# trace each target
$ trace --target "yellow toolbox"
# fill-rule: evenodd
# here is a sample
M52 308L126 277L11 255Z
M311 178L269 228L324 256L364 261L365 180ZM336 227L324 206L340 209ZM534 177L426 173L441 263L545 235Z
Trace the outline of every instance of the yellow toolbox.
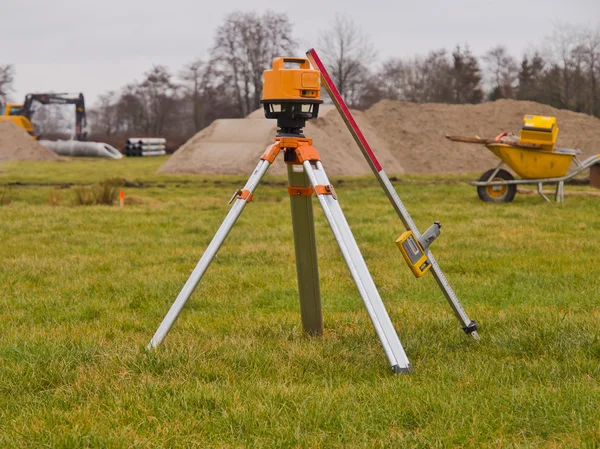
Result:
M527 144L537 145L541 146L541 149L548 151L553 151L557 140L558 130L556 117L529 115L524 115L523 124L520 134L519 142Z

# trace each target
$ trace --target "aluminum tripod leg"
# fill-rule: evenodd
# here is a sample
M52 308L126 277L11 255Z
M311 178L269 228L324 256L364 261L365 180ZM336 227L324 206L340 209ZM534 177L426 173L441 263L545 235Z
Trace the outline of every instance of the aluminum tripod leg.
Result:
M317 194L318 198L348 267L354 280L392 368L395 373L406 373L411 371L411 366L371 276L337 200L333 195L325 194ZM317 192L317 185L330 185L329 181L324 171L321 163L317 161L315 167L308 161L304 161L303 166L313 186Z
M247 204L247 198L238 198L235 201L229 212L190 276L154 335L148 346L149 349L154 348L161 344L164 339L177 319L183 308L209 266L236 221ZM261 160L244 186L244 190L248 190L250 194L254 191L271 164L268 160Z
M302 323L304 331L308 334L314 336L323 334L323 324L316 239L312 202L312 196L301 196L290 194L290 199L297 275ZM295 187L312 189L310 182L302 166L289 164L287 168L289 185Z

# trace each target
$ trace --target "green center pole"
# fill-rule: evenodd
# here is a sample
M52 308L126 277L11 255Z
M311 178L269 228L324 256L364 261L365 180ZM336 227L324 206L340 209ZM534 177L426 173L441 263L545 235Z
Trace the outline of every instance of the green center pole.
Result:
M303 328L307 334L315 336L322 335L323 331L323 324L320 291L316 240L315 236L314 221L311 196L294 195L292 190L290 197L291 211L294 239L301 314ZM302 166L287 164L289 185L293 187L311 187L310 181Z

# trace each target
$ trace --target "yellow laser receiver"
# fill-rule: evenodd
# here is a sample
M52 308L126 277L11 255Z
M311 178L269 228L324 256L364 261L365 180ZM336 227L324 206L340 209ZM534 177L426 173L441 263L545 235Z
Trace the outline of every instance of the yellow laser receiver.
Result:
M523 124L520 134L520 142L531 144L540 145L542 149L549 151L553 151L557 140L558 130L556 117L529 115L524 115Z
M405 231L396 241L398 247L409 267L415 276L416 278L421 277L431 268L431 264L427 258L423 249L414 235L413 231Z

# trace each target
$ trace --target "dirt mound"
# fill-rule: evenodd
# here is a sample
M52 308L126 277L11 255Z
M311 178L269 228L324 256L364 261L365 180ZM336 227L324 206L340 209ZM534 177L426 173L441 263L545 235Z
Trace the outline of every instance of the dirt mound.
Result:
M54 152L41 145L29 135L26 131L10 122L0 121L0 160L56 161L60 159Z
M407 173L460 173L484 171L497 165L499 161L485 146L451 142L443 137L447 134L487 137L493 137L504 131L509 131L518 135L524 114L548 115L557 117L559 131L557 144L562 147L582 149L581 159L600 152L600 120L588 115L565 110L559 110L550 106L528 101L503 100L475 105L421 104L407 103L387 100L378 103L366 112L367 117L389 146L395 148L394 156L400 160Z
M249 175L255 167L266 146L272 143L276 133L276 121L265 119L262 110L257 110L244 119L220 119L194 136L184 145L159 169L159 173L200 173L204 174ZM329 176L370 174L370 170L339 115L331 105L323 105L319 119L309 121L304 129L306 136L313 139L313 145L317 148ZM354 115L364 133L388 171L392 173L405 173L384 142L377 135L363 113L355 110ZM269 174L286 174L286 166L278 160L270 169Z
M558 146L581 149L584 153L581 158L600 152L600 120L594 117L531 102L503 100L475 105L421 104L383 100L364 112L353 111L354 116L387 174L419 173L428 174L482 172L498 164L498 159L483 146L451 142L444 138L447 133L469 136L493 137L502 132L510 131L518 135L524 114L552 115L557 117L559 126ZM244 119L218 120L197 134L178 150L160 169L160 173L250 174L266 146L271 143L276 131L275 121L265 119L262 110L257 110ZM304 135L313 139L330 176L370 174L368 166L335 108L330 105L323 105L318 119L307 122ZM286 170L284 164L276 162L269 173L283 174Z
M220 119L215 121L209 126L199 132L178 149L174 155L159 169L159 173L198 173L209 174L213 173L231 175L244 174L250 174L258 162L267 145L271 143L276 131L276 122L264 119L248 119Z

